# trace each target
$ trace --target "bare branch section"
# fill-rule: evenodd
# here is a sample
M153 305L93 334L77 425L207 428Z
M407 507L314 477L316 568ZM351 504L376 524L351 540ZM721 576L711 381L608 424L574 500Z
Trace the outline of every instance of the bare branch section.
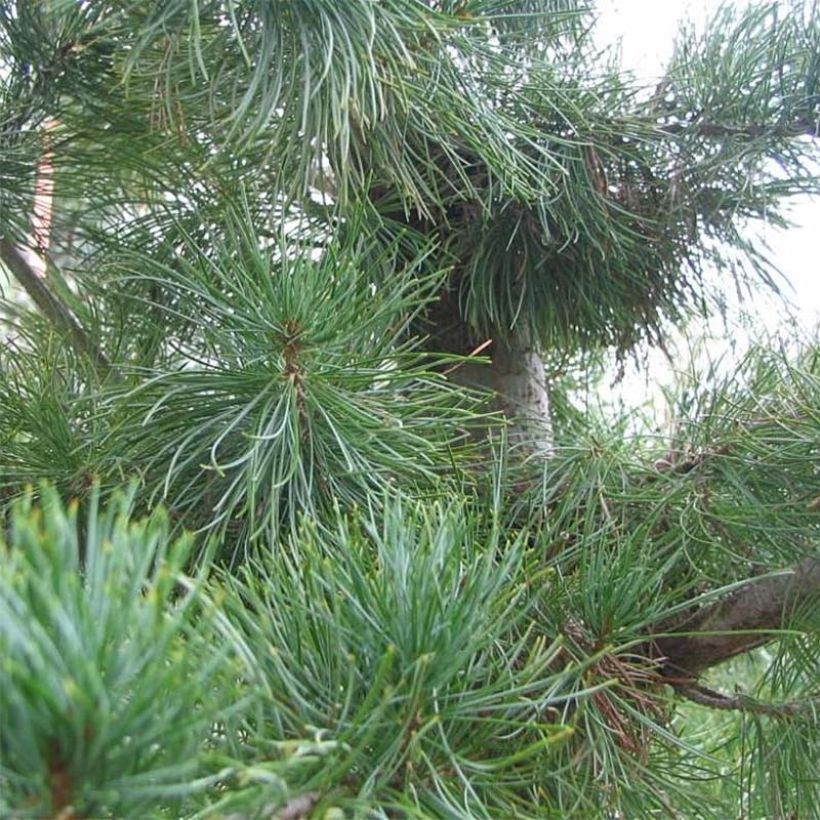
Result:
M24 254L7 238L0 238L0 259L43 314L59 331L66 334L75 350L79 353L92 359L102 379L110 373L110 364L102 352L90 339L68 307L49 289L45 274L47 267L53 220L54 176L54 154L52 133L59 123L53 119L45 121L43 133L44 151L38 166L32 217L32 246L28 254Z
M816 714L820 705L817 699L786 702L777 704L772 704L759 701L742 694L732 696L721 693L699 684L689 684L676 687L677 691L692 702L715 709L727 711L738 711L784 718L797 717Z
M801 119L788 123L776 125L731 125L698 121L675 123L662 126L659 130L663 133L673 135L690 133L707 138L726 138L757 139L766 137L780 139L791 139L803 136L817 138L820 134L820 121L807 119Z
M92 359L102 377L107 376L110 371L110 364L105 356L91 340L68 308L57 298L15 245L8 238L0 238L0 259L27 293L38 308L59 331L66 334L75 350L79 353Z
M654 641L656 652L665 659L665 668L670 678L679 677L697 678L704 671L726 660L765 644L777 638L777 631L787 623L791 613L820 598L820 558L811 557L803 560L791 571L750 581L724 598L699 610L686 620L676 625L673 634L658 638Z
M50 118L44 123L43 130L44 150L38 166L32 217L32 252L29 256L30 266L40 275L44 277L47 263L46 258L50 247L53 222L54 198L54 154L52 133L58 124L56 120Z

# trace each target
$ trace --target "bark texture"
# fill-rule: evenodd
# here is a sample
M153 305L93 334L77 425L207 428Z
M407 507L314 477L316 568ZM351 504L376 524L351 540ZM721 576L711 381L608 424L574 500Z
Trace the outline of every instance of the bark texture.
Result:
M428 336L428 348L432 351L475 357L476 361L466 361L448 370L448 377L455 383L492 394L491 408L501 413L508 422L509 443L521 454L528 457L544 457L552 451L553 443L549 395L543 360L526 332L521 330L506 333L503 338L479 338L462 318L457 299L453 294L445 294L428 312L424 329ZM479 356L490 362L477 360Z
M549 399L545 378L545 371L542 359L526 337L520 335L510 340L494 342L490 352L491 361L477 377L483 380L480 385L494 393L494 404L509 422L509 443L523 454L535 456L547 456L552 448L552 432Z
M660 637L654 643L656 656L660 655L664 660L666 673L671 678L680 676L695 678L711 667L776 639L778 630L788 624L793 613L820 600L820 558L810 557L800 562L795 568L782 574L752 580L725 597L699 610L673 628L661 626L661 630L678 633Z

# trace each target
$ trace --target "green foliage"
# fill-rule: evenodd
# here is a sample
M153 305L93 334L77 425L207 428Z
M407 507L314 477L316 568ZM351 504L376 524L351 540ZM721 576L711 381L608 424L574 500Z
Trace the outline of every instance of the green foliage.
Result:
M202 579L189 579L180 574L190 555L192 538L171 540L167 518L160 511L141 523L129 523L130 497L121 494L100 511L96 492L80 525L75 502L64 510L54 490L45 487L40 507L33 507L31 494L16 504L10 513L7 535L0 539L0 707L2 711L0 774L0 811L17 817L68 816L144 817L162 804L179 806L184 798L202 789L202 756L209 745L219 746L216 721L226 721L242 702L233 680L241 673L231 644L221 640L214 613L200 593Z
M454 423L468 418L462 399L401 338L407 323L441 279L441 275L416 275L421 261L400 272L388 289L378 283L377 270L392 263L396 249L383 249L376 256L366 248L329 244L317 262L305 255L263 250L246 222L237 217L229 223L230 245L186 249L172 268L129 253L115 281L137 280L141 288L152 288L162 314L184 322L184 334L164 340L180 365L139 372L140 384L116 400L126 406L110 447L150 475L156 474L175 506L212 507L218 522L243 518L253 528L269 521L275 534L284 515L295 523L297 513L333 499L346 505L365 502L368 494L388 482L430 484L443 467L451 468L461 435Z
M65 343L40 323L34 324L15 341L7 340L7 349L0 354L0 411L3 421L0 431L0 445L3 455L3 466L0 472L0 499L22 492L26 486L47 479L65 495L84 495L102 465L97 459L100 442L107 429L97 422L89 388L97 382L87 362L80 360Z
M46 144L36 133L46 116L60 123L48 133L56 158L57 185L91 202L83 230L99 223L100 209L110 202L106 218L123 227L133 222L135 201L159 220L164 201L185 199L196 184L230 197L239 184L261 183L269 215L285 201L309 206L319 189L338 210L373 203L387 224L413 228L439 243L455 267L450 281L476 334L503 335L522 327L548 347L592 349L613 344L623 349L663 335L665 320L681 321L702 303L702 271L734 247L749 253L765 277L767 267L737 229L753 215L779 221L784 196L818 189L811 140L794 138L816 131L818 28L816 6L792 2L788 14L764 3L742 14L721 9L703 34L685 33L657 89L642 88L607 55L597 53L586 7L568 2L364 3L340 10L336 2L236 3L176 1L151 4L6 3L3 26L5 138L14 154L4 179L3 229L20 236L32 188L32 162Z
M720 10L702 34L684 30L657 87L646 88L595 45L592 10L572 0L253 0L110 1L0 0L0 265L30 234L34 192L53 164L53 223L42 285L77 324L69 339L23 299L0 304L0 512L8 517L0 538L0 813L12 816L242 818L247 817L760 817L818 817L818 627L815 594L763 625L767 646L699 680L721 691L686 704L693 681L658 653L662 635L817 554L820 375L816 347L755 349L728 379L707 371L678 386L670 429L649 434L575 400L573 360L586 367L654 341L722 299L723 285L774 284L774 271L742 231L752 217L782 225L788 196L820 191L816 165L820 6L799 1ZM483 397L458 382L505 338L549 351L555 448L548 459L521 461Z
M799 750L818 741L811 699L816 696L817 633L811 611L784 633L777 656L746 675L757 703L775 703L774 712L710 722L709 734L688 710L688 725L673 717L674 700L645 655L647 629L697 600L705 604L725 594L725 586L702 590L704 575L693 564L711 567L720 545L700 554L686 529L664 529L663 516L679 517L713 480L703 465L665 477L646 469L629 450L599 443L554 461L556 483L547 518L539 521L536 502L529 522L510 528L498 480L490 500L409 501L392 492L366 510L321 522L307 516L299 533L233 571L188 580L180 571L192 549L188 536L172 544L163 514L129 525L130 500L120 497L99 514L94 493L78 529L75 505L65 514L52 490L45 489L41 509L24 498L12 512L0 580L3 649L3 783L8 807L19 813L54 810L54 800L104 816L252 816L298 805L380 816L396 811L413 816L603 816L606 811L678 811L692 817L722 817L743 790L752 806L813 806L811 775ZM713 783L714 813L707 812L689 777ZM712 517L727 539L756 522ZM766 468L748 464L745 484L755 487ZM780 717L776 704L801 700L808 706ZM764 505L757 521L773 519Z
M742 790L752 806L810 805L811 772L799 750L814 741L813 711L728 718L706 733L689 710L689 723L672 722L674 701L645 656L647 629L697 600L705 605L726 593L723 586L702 587L726 546L693 538L687 527L672 527L720 478L710 459L664 475L648 469L634 450L590 433L589 441L553 462L546 518L543 499L532 498L528 521L521 502L511 526L499 476L490 500L408 501L394 492L360 513L305 519L299 532L231 573L221 570L209 580L186 580L179 572L192 547L188 537L172 546L162 513L134 526L126 523L129 501L120 498L98 515L93 494L82 536L51 490L44 491L42 511L23 500L13 512L1 579L5 657L2 718L5 782L14 788L9 806L47 806L62 781L49 748L71 749L72 801L101 815L250 816L305 800L311 808L380 815L395 810L414 816L599 816L607 811L678 811L692 817L722 816ZM785 634L777 656L755 669L757 700L776 704L816 696L817 632L809 612ZM751 456L763 427L734 425L735 487L741 497L772 473ZM778 565L800 556L805 522L782 504L758 512L781 537ZM755 525L719 507L709 520L730 545ZM690 777L710 782L716 810L705 813ZM132 754L145 737L149 751ZM737 578L750 571L738 562Z
M239 578L227 577L226 615L237 623L259 663L266 688L262 721L250 741L264 748L269 736L299 737L312 733L337 740L306 787L330 778L341 780L357 800L384 810L391 806L415 816L444 815L491 816L527 806L526 784L548 780L553 748L573 733L550 716L549 701L561 677L549 668L557 659L556 647L534 637L528 618L544 571L534 552L526 549L522 536L504 544L498 527L464 504L408 505L388 498L383 513L339 521L334 530L306 529L295 543L243 568Z
M0 482L10 495L28 482L47 477L69 493L83 493L95 477L111 487L138 471L146 491L142 503L165 498L187 525L229 531L234 558L262 536L275 539L283 525L295 528L300 514L330 509L334 503L363 504L386 483L400 483L407 492L436 493L443 475L472 456L465 430L475 419L476 399L455 390L439 371L451 361L422 354L407 330L412 319L432 297L445 274L426 269L431 249L398 240L388 245L359 239L356 222L347 222L341 239L328 240L320 250L288 246L283 235L270 247L254 232L250 212L226 207L220 224L210 224L210 246L187 234L184 225L172 224L178 244L169 262L139 255L128 241L109 255L89 286L111 310L89 315L89 324L121 357L117 375L105 379L29 315L20 317L20 340L0 356L0 403L6 423L3 432L5 465Z

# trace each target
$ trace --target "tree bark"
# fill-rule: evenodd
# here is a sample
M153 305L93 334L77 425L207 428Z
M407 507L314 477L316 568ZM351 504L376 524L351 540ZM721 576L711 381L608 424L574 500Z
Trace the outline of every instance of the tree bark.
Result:
M523 330L509 331L495 338L479 338L462 318L456 296L449 292L440 298L427 314L425 326L428 337L427 349L441 353L453 353L475 359L460 363L448 369L448 378L457 384L491 394L490 405L492 410L499 412L508 422L508 443L522 456L535 458L546 457L553 450L553 441L549 395L543 361L529 334ZM489 357L489 362L477 359Z
M546 385L544 362L525 334L516 334L511 339L494 341L490 351L490 362L485 365L473 365L466 375L474 380L474 385L492 392L494 396L493 405L508 422L508 443L523 455L537 457L546 457L552 451L553 441L548 390Z
M792 613L820 599L820 558L810 557L803 560L793 569L780 574L751 580L725 597L699 610L672 628L661 624L659 631L678 633L657 638L654 642L655 654L663 659L665 673L669 678L680 677L695 678L708 669L724 661L770 642L778 637L777 631L787 625Z

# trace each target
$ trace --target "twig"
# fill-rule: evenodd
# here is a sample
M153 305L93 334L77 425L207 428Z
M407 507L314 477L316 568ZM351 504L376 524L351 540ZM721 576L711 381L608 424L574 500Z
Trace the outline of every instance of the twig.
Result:
M310 792L292 798L272 816L277 820L302 820L308 817L313 809L319 801L319 795L315 792Z
M786 124L772 125L728 125L698 121L685 123L681 122L664 125L658 129L663 133L673 135L689 133L708 138L718 138L737 137L751 140L763 137L773 137L783 139L790 139L802 136L818 138L818 124L815 120L801 119Z
M793 701L777 704L764 703L743 695L730 696L719 692L697 683L688 683L675 686L676 691L692 702L719 710L736 711L769 715L775 717L794 717L808 714L816 715L818 707L818 700L813 698L801 701Z
M0 258L45 317L61 332L66 334L76 352L92 359L102 380L111 372L110 364L102 352L92 341L70 310L48 286L45 276L53 222L54 175L55 163L53 133L60 123L50 117L43 125L44 151L38 164L32 218L32 252L30 261L7 237L0 238Z
M477 356L485 350L492 344L493 340L489 337L464 357L467 359ZM448 375L460 368L466 361L461 361L443 371L443 375Z
M30 264L41 276L45 274L47 255L50 247L53 222L54 176L54 150L52 133L59 123L50 117L43 124L43 136L44 150L38 165L34 196L33 212L31 218L33 251L37 254Z
M715 456L727 455L731 453L731 446L723 445L712 450L685 454L675 450L671 450L665 455L655 461L652 466L659 473L686 474L703 464L707 460ZM686 455L681 460L680 455Z
M99 348L90 340L86 332L71 312L48 287L44 280L39 276L22 254L8 238L0 238L0 258L18 282L42 313L61 332L66 334L75 350L80 354L91 358L95 365L101 378L108 376L111 370L110 363Z

